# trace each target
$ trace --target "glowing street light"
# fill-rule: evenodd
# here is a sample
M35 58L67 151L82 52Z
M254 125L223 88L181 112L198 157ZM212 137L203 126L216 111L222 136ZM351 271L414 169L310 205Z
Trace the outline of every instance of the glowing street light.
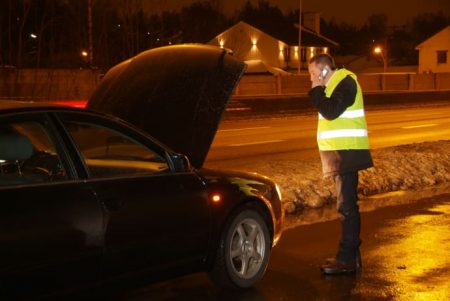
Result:
M37 35L33 33L31 33L30 36L32 39L36 39L37 37Z
M374 53L381 56L383 62L383 66L384 72L385 74L387 71L387 60L385 52L382 47L378 46L376 46L373 51L374 51Z
M88 53L86 50L82 50L81 52L81 56L84 58L87 58L89 54Z

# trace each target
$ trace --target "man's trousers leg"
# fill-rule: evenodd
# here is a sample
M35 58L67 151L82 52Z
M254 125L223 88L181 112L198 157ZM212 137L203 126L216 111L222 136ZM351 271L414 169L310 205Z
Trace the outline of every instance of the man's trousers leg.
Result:
M337 205L338 211L341 217L341 238L336 258L340 262L349 263L360 258L359 247L361 243L360 236L360 217L359 208L357 204L358 198L357 194L358 180L358 172L352 172L350 173L340 174L335 176L334 179L337 195Z

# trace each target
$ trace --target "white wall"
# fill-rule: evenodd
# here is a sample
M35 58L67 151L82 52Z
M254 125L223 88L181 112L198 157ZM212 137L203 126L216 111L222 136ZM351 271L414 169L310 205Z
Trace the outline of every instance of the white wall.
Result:
M285 66L284 51L283 49L288 46L282 42L243 22L240 22L224 32L208 43L212 45L221 46L232 50L234 56L241 60L263 60L267 65L275 67L284 68Z
M437 73L450 72L450 27L448 27L423 43L418 47L419 51L419 73L423 73L430 72ZM437 64L437 51L441 51L443 50L447 51L447 64Z
M260 60L270 66L284 69L288 67L291 69L298 68L299 61L298 46L290 46L259 30L243 22L239 22L234 26L219 35L207 44L228 48L232 50L234 56L241 60ZM302 66L305 67L310 58L317 53L328 52L330 48L314 47L302 47L306 51L306 55L303 59ZM288 63L286 63L286 55L288 55L287 59ZM289 48L288 52L284 49Z

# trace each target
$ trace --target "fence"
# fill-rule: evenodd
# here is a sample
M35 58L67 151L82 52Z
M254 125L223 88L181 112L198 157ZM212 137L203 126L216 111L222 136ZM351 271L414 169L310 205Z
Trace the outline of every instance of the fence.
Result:
M386 74L358 74L358 80L364 92L413 91L450 90L450 73L422 74L404 73ZM280 76L264 75L244 75L235 91L235 95L243 96L274 95L305 94L309 91L310 87L309 75L303 75Z
M43 100L87 100L95 89L101 77L100 70L80 69L28 69L0 68L0 97L5 98ZM386 74L359 74L358 79L364 92L382 92L431 91L450 90L450 73L422 74L404 73ZM306 94L310 88L309 75L305 74L299 75L282 76L262 75L244 75L233 94L239 96L296 95Z
M100 79L100 71L88 69L22 69L18 70L14 68L0 68L0 97L5 98L23 99L44 100L84 100L88 99L96 87Z

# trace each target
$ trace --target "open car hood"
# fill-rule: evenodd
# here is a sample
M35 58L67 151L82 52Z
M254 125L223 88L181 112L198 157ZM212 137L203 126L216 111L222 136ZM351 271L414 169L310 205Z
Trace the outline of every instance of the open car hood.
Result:
M109 70L88 102L87 108L114 115L142 129L177 152L187 155L194 166L200 168L203 164L233 90L239 81L246 67L244 63L231 56L226 50L211 46L199 45L178 45L151 49L117 65Z

